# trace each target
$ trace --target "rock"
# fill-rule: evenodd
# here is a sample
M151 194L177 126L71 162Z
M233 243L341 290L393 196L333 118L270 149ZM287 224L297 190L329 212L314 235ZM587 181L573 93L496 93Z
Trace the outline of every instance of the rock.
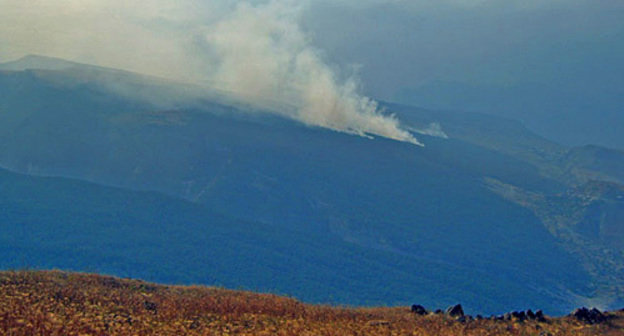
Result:
M518 318L522 321L523 321L527 320L527 316L525 312L526 311L521 311L519 312L519 316Z
M600 323L606 321L608 318L608 316L599 310L595 308L593 308L590 312L592 318L595 322L596 323Z
M513 311L511 314L511 316L515 319L519 321L523 321L526 320L526 315L524 311L519 312L517 311Z
M537 310L535 313L535 320L537 320L539 322L546 322L546 319L544 315L542 310Z
M476 316L476 320L482 320L483 318L483 316L479 314L477 315Z
M585 317L589 315L589 310L585 307L581 307L583 308L578 308L573 311L569 316L572 316L578 319L586 318Z
M601 312L598 309L594 308L590 310L586 307L582 307L575 310L570 316L574 317L579 321L588 324L594 324L603 322L607 319L605 315Z
M192 330L197 329L199 328L201 324L200 323L197 319L194 319L188 328Z
M144 308L149 311L157 311L157 305L154 303L149 301L145 301L144 304Z
M411 312L416 314L419 315L425 315L428 313L426 309L421 305L417 305L415 304L411 306Z
M443 314L443 311L440 309L436 309L434 313L435 314Z
M511 313L506 313L502 316L505 318L503 319L508 321L512 320L512 316Z
M536 318L536 316L534 312L530 309L528 309L525 314L526 314L527 318L530 320L535 320Z
M455 318L459 317L464 316L463 308L462 308L461 304L456 304L458 305L448 307L446 311L446 314L452 317L456 317Z

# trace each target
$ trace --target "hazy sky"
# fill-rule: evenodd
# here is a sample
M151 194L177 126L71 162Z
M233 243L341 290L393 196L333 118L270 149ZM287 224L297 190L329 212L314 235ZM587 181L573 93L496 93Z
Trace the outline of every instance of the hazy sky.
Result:
M342 67L361 66L360 70L366 78L366 87L375 92L390 96L396 87L414 86L433 79L501 84L523 81L546 81L574 79L580 76L597 77L613 82L621 81L624 64L624 1L616 0L499 0L379 1L375 0L293 1L277 1L292 4L299 21L315 47L324 51L331 62ZM166 60L205 52L197 38L203 28L219 21L236 7L237 2L228 0L184 0L175 2L162 0L123 1L118 0L0 0L0 61L6 61L30 53L43 53L89 62L106 63L113 66L138 68L143 71L190 77L196 72L177 67L165 67ZM250 1L250 3L265 3L270 1Z
M508 1L418 1L370 2L366 5L317 1L304 18L304 26L314 33L314 43L326 52L327 57L342 68L349 64L359 65L359 72L367 93L379 98L434 108L485 112L518 119L540 134L563 143L577 145L596 143L624 149L624 76L624 1L614 0Z
M305 17L305 25L315 33L315 42L332 56L333 60L343 63L355 63L363 65L363 73L374 78L366 78L371 90L391 97L395 87L415 86L430 80L475 82L496 85L530 81L548 82L574 80L580 78L599 78L606 85L622 83L624 47L624 1L613 0L509 1L460 1L426 1L413 1L375 2L364 5L337 5L333 2L317 2ZM592 85L595 83L571 83L575 85Z
M248 98L267 95L278 100L317 101L314 96L326 95L327 86L338 97L359 97L346 104L366 104L359 92L378 98L438 108L483 111L519 119L542 134L562 142L577 144L596 142L624 149L624 137L619 130L624 127L624 43L624 0L477 0L401 1L353 0L331 1L320 0L298 1L287 0L238 2L221 0L144 1L98 0L0 0L0 62L33 53L53 56L191 81L220 82L220 87L243 91ZM382 124L373 127L391 129L397 126L382 120ZM332 116L319 122L329 124L342 122ZM327 84L313 87L320 77ZM239 85L241 78L254 78ZM283 89L296 86L296 93ZM297 91L303 85L306 95ZM300 54L308 57L305 65ZM265 89L259 83L271 83Z

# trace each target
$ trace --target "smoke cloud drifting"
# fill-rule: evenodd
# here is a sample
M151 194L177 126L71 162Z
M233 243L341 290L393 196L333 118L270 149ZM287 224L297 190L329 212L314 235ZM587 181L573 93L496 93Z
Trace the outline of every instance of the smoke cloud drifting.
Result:
M245 2L183 0L175 3L161 0L148 0L129 3L119 0L59 0L37 1L0 0L0 19L3 23L0 28L0 59L15 58L28 54L40 54L134 71L179 80L203 84L232 95L238 99L261 106L275 113L312 125L364 136L379 136L421 145L400 123L393 115L388 115L379 110L376 102L359 94L358 78L341 79L323 59L322 52L311 45L309 37L300 29L299 20L305 6L299 2L284 0Z

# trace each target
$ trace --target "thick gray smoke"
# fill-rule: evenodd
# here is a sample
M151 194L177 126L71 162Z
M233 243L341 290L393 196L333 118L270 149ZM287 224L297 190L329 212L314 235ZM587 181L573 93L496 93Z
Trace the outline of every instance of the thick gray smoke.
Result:
M307 124L365 136L375 135L421 145L408 130L403 129L396 118L379 110L376 102L359 94L357 78L340 79L300 28L299 21L304 5L294 1L246 2L185 0L176 2L156 0L130 2L119 0L56 0L38 1L0 0L0 46L0 59L15 58L28 54L40 54L59 57L82 62L125 69L173 79L203 84L228 93L243 101L262 106L274 112Z

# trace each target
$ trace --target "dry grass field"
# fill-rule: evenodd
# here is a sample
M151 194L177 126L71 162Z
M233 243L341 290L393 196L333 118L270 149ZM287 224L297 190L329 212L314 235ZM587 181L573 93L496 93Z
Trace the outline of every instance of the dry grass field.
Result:
M0 272L0 335L7 335L303 335L476 335L612 335L624 335L624 312L608 313L609 320L601 324L586 325L570 317L548 318L546 322L481 320L462 323L440 314L417 316L407 307L389 308L344 308L303 304L293 299L271 295L204 287L163 286L137 281L95 275L48 271Z

